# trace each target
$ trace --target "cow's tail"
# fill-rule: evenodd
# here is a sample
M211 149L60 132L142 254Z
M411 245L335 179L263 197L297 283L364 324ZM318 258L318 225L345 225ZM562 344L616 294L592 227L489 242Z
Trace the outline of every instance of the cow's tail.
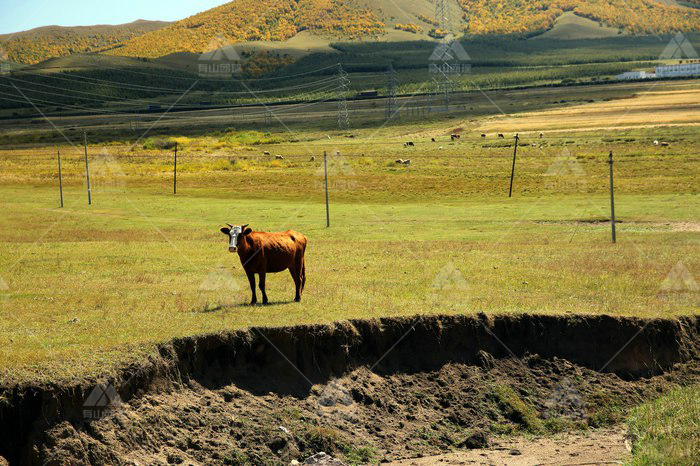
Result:
M306 260L302 259L301 276L301 289L304 290L306 281L305 266L305 261Z
M304 290L306 281L305 264L305 251L307 244L307 240L306 236L302 235L300 239L301 251L301 289Z

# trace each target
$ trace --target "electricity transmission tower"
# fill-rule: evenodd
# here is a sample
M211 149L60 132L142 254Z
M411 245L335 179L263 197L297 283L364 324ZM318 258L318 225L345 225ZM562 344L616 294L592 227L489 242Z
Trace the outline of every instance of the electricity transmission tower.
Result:
M450 106L450 95L454 88L454 84L451 79L451 74L454 68L454 62L455 58L450 43L447 39L442 39L436 48L435 52L439 58L438 59L433 73L434 95L437 101L443 101L445 111L448 111Z
M396 91L396 87L397 83L396 74L392 64L390 64L387 73L387 90L386 113L386 120L388 121L395 117L399 119L399 111L397 102Z
M439 101L441 97L444 103L445 112L449 110L450 102L450 94L454 87L449 75L452 69L454 59L450 44L451 34L448 0L436 0L436 7L435 18L438 24L437 29L438 34L443 35L433 54L436 59L433 69L433 93L435 100Z
M449 8L447 0L436 0L435 20L436 20L438 24L437 27L438 31L444 34L448 34L450 31L450 27Z
M338 128L342 130L348 129L350 125L349 122L349 117L346 98L346 95L349 91L349 86L350 82L345 71L343 69L342 64L338 64L337 91L337 97L338 107L337 112L338 124Z

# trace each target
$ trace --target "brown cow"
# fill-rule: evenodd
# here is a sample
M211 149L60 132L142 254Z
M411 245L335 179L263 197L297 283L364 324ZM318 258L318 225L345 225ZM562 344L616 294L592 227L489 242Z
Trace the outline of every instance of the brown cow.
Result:
M246 225L240 226L235 226L228 224L230 228L221 228L221 232L229 237L229 252L238 252L243 267L248 278L252 294L251 305L256 304L257 300L255 285L255 274L259 274L259 285L263 298L263 304L268 304L268 299L265 289L265 277L267 273L277 273L289 269L295 284L296 290L295 302L301 301L301 296L306 282L304 256L307 243L307 239L304 235L292 230L277 233L255 232Z

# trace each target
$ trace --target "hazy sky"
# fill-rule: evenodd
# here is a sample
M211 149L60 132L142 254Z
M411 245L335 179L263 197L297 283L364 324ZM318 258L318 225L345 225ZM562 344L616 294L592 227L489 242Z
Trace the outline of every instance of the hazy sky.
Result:
M0 0L0 33L10 33L48 25L68 26L102 24L120 24L140 19L174 21L228 2L225 0L38 0Z

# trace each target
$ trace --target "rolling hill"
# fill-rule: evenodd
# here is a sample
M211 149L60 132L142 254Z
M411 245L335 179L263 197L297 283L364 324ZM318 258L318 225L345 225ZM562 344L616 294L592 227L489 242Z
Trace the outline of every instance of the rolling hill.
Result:
M434 0L236 0L173 23L142 21L116 26L98 26L66 28L50 26L0 37L9 41L2 45L10 62L35 64L51 58L95 52L111 55L144 58L161 58L185 53L195 55L211 49L213 44L228 43L239 44L247 50L269 52L296 57L319 51L329 51L330 42L351 41L403 41L427 39L429 31L435 27ZM620 34L640 35L700 31L700 0L448 0L453 32L476 36L493 34L558 39L605 38ZM176 55L175 63L185 56L188 69L194 63L191 56Z
M623 30L618 28L608 27L598 22L579 16L572 12L566 12L557 18L553 27L544 33L534 37L533 39L548 39L571 40L612 37L622 34Z
M79 26L73 27L47 26L10 34L0 35L0 46L7 55L8 59L13 62L29 64L35 64L48 59L79 53L102 51L121 43L133 37L159 29L169 24L169 22L138 20L131 23L116 25Z
M688 32L700 30L700 10L683 6L668 4L659 0L533 0L525 2L520 0L458 0L464 11L465 19L468 18L467 32L471 34L520 34L533 35L547 31L553 27L557 18L568 11L573 12L578 16L597 21L606 26L622 29L631 34L655 34L674 33L678 31Z
M305 30L320 35L346 39L359 39L383 34L385 25L375 13L359 5L341 0L248 0L227 3L177 22L166 27L129 40L107 53L118 55L156 58L178 52L201 53L208 50L212 43L233 43L257 41L284 41Z

